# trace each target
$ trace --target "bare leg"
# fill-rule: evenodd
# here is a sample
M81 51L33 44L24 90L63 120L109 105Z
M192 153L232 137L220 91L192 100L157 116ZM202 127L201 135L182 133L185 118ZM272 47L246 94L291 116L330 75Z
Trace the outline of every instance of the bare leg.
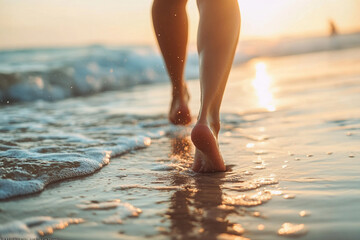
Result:
M184 69L186 58L186 53L188 34L188 23L186 11L186 6L187 0L154 0L152 11L153 23L156 36L172 83L172 101L169 114L169 120L174 124L178 124L185 125L191 122L191 116L188 106L189 96L184 78Z
M191 137L196 149L193 170L197 172L208 172L225 171L226 169L224 162L219 149L218 140L218 133L220 129L220 124L219 111L223 95L234 56L238 39L240 27L240 15L237 0L197 0L200 14L200 20L198 34L198 48L200 60L201 106L197 122L192 132Z

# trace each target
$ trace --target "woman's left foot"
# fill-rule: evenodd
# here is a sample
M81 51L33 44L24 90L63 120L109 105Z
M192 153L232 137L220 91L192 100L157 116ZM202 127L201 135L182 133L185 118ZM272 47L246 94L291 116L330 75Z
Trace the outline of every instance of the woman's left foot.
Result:
M170 122L176 125L188 125L192 121L190 111L188 105L189 99L189 95L187 91L186 86L183 94L181 94L173 95L173 97L169 113L169 118Z

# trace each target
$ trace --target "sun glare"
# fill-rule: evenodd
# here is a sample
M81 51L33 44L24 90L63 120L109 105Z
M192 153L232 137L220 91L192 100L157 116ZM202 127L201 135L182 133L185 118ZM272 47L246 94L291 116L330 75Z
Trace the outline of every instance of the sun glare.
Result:
M267 68L266 64L262 62L259 62L255 64L256 75L254 80L253 78L252 84L255 90L256 94L258 98L258 102L259 106L268 110L269 111L274 111L277 109L276 108L271 90L271 85L272 79L267 72Z

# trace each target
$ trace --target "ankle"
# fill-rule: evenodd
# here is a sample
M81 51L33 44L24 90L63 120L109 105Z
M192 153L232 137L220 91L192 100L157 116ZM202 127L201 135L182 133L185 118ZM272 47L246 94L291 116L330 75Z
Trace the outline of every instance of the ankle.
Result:
M217 139L218 135L218 134L220 130L220 121L214 121L208 118L204 119L203 118L199 118L196 124L197 125L206 125L212 132Z
M182 84L184 85L177 86L173 86L172 91L172 97L176 99L188 99L189 97L189 96L186 84Z
M216 122L214 122L210 123L210 127L215 135L217 137L220 130L220 122L218 121Z

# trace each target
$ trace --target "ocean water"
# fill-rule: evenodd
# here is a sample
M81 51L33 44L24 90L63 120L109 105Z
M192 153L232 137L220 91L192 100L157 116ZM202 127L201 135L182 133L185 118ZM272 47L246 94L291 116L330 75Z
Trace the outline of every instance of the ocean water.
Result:
M0 52L0 76L1 82L0 101L4 104L22 101L32 101L39 100L54 101L79 96L90 95L104 91L115 90L119 90L142 84L150 84L167 81L167 77L160 56L153 47L147 46L125 47L109 47L98 45L84 47L31 49L19 50L9 50ZM187 76L189 78L197 78L197 61L196 54L192 53L189 57Z
M215 174L195 174L190 169L194 149L188 137L192 127L178 127L170 125L167 120L170 91L159 55L148 47L141 51L127 50L134 60L122 70L128 72L114 77L116 83L109 88L94 88L93 82L86 80L89 68L80 74L84 62L79 60L93 48L102 56L95 60L97 66L104 55L116 58L122 50L111 55L111 49L95 46L82 49L70 49L71 61L67 62L70 52L53 50L11 51L0 57L14 60L0 66L6 84L1 86L4 102L0 109L0 199L0 237L39 237L44 235L62 239L205 239L289 239L296 237L303 239L356 239L360 236L359 200L360 140L360 48L351 46L336 48L330 51L314 51L314 45L309 45L303 54L285 56L281 51L269 57L248 56L236 62L233 68L223 102L221 119L220 146L228 168L228 172ZM57 63L62 68L65 62L75 70L66 81L78 82L77 91L57 98L45 98L53 86L49 65ZM190 105L195 120L199 104L199 83L196 79L188 82L192 97ZM105 75L116 72L116 61L109 68L109 60L98 72L99 79L106 79ZM29 86L30 75L34 73L42 75ZM196 70L189 70L188 78L196 78ZM38 54L41 60L43 64L31 61ZM88 83L92 90L87 92L84 82ZM13 91L23 97L16 98ZM67 87L59 87L63 93ZM73 55L78 51L79 59Z
M0 104L7 104L15 102L25 102L39 100L54 101L78 96L91 95L108 90L123 90L127 88L143 84L151 84L168 81L161 57L156 49L152 46L129 46L115 47L96 45L81 47L20 49L10 50L0 50ZM234 65L239 65L261 56L273 57L277 56L299 54L337 49L343 49L360 46L360 33L341 35L332 38L324 37L318 37L299 39L286 39L275 41L268 40L240 42L235 58ZM198 59L196 51L190 51L188 55L185 75L186 79L198 79Z

